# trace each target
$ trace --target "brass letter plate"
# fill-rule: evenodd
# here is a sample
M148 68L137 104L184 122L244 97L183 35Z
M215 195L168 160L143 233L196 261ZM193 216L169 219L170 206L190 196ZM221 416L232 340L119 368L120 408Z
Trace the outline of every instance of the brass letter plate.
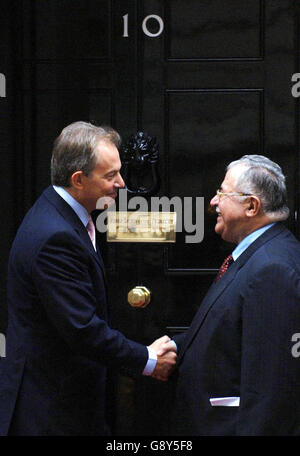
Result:
M176 242L176 212L144 212L136 211L122 212L108 211L107 230L107 242L146 242L148 243L163 242L173 243Z

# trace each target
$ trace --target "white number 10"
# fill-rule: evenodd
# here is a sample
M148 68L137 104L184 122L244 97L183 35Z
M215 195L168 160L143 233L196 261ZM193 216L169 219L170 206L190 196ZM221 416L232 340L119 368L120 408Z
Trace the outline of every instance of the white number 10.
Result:
M163 32L164 28L164 23L161 17L157 15L149 15L144 18L142 25L142 29L145 35L149 36L150 37L158 37ZM157 21L159 25L159 29L157 33L152 33L148 30L147 25L147 23L149 19L153 19ZM123 16L123 37L127 37L129 36L128 31L128 14L127 14Z

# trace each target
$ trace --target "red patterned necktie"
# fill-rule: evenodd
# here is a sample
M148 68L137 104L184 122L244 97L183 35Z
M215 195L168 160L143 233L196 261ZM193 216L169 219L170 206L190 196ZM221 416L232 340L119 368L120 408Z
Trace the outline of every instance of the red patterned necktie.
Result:
M216 278L216 281L217 283L226 272L229 267L234 261L232 255L230 254L224 261L220 269L219 270L218 274Z

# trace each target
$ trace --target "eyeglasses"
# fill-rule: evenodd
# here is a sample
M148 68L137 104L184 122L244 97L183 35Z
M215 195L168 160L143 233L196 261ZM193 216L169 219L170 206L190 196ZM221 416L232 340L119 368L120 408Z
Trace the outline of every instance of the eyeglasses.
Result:
M216 189L216 194L219 199L220 199L224 196L251 196L251 194L249 194L241 192L222 192L219 188L217 191Z

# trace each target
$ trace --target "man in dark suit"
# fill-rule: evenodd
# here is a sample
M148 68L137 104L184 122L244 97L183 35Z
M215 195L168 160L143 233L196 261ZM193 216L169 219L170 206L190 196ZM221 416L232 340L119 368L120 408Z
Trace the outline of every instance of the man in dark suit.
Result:
M250 154L230 164L220 189L211 201L211 205L215 207L217 215L215 230L224 240L238 245L222 266L219 274L206 295L186 334L174 338L178 348L178 371L173 375L177 383L173 431L182 435L300 435L300 360L293 356L293 334L299 333L300 323L300 244L282 222L288 217L289 211L287 207L285 180L280 167L266 157Z
M120 173L121 164L117 147L120 140L119 136L113 129L97 127L83 122L77 122L65 128L55 142L51 161L52 186L46 189L25 217L14 240L9 259L7 296L8 302L7 357L0 362L0 435L103 435L107 433L105 414L105 386L107 366L123 367L137 373L154 376L163 381L174 367L177 357L166 335L148 347L128 339L122 334L108 326L104 267L99 249L95 240L95 229L90 216L100 198L114 199L119 188L125 186Z

